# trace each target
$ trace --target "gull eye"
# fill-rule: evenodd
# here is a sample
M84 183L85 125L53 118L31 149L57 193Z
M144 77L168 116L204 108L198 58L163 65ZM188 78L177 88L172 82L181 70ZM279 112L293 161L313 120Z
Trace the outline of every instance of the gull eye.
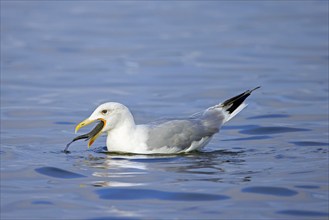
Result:
M107 115L108 110L102 110L101 113L105 115L106 113Z

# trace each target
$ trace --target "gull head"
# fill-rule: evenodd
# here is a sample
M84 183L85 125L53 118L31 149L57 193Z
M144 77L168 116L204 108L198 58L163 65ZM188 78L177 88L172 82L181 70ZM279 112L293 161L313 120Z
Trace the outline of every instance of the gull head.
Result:
M86 119L78 124L75 129L76 134L79 129L92 123L92 122L99 121L103 122L103 126L102 126L98 128L99 130L95 132L93 132L93 136L92 136L89 141L88 146L89 148L93 143L99 136L101 133L108 132L114 128L118 126L125 121L130 118L132 118L131 114L128 108L122 104L114 102L109 102L102 104L96 108L92 114Z

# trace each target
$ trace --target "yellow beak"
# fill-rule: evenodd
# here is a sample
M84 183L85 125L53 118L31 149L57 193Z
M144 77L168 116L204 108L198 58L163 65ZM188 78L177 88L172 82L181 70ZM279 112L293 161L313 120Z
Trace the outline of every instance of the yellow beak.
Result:
M104 119L100 118L95 120L92 120L88 118L78 124L75 129L75 133L77 133L80 128L81 128L88 125L97 120L100 120L104 122L104 126L103 127L105 126L106 122ZM99 132L92 136L91 137L88 143L88 148L90 147L99 136L101 133L101 129Z
M79 132L77 131L79 130L83 127L88 125L95 121L96 120L92 120L88 118L78 124L75 129L75 133Z

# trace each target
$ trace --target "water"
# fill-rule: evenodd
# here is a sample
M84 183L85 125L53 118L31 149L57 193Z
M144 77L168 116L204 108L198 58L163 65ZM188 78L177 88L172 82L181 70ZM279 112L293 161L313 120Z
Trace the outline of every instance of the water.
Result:
M1 219L208 219L328 219L328 1L259 1L159 2L103 1L99 2L77 1L1 1ZM107 101L118 101L129 106L139 124L164 117L189 115L259 85L263 86L248 98L249 106L221 130L203 152L184 155L156 156L108 154L105 150L105 137L99 138L89 150L86 142L76 142L70 147L71 153L66 155L61 152L74 136L74 126L89 115L98 104Z

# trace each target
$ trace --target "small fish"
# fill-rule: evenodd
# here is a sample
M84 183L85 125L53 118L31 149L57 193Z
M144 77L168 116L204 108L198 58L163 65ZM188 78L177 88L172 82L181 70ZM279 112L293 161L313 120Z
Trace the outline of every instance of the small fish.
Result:
M76 141L82 139L87 139L84 141L91 139L91 140L89 144L90 146L94 140L100 135L101 131L103 128L105 124L104 121L100 120L98 124L94 127L94 129L89 132L89 133L81 135L76 137L70 142L66 145L66 147L63 152L65 153L69 153L68 149L71 144Z

